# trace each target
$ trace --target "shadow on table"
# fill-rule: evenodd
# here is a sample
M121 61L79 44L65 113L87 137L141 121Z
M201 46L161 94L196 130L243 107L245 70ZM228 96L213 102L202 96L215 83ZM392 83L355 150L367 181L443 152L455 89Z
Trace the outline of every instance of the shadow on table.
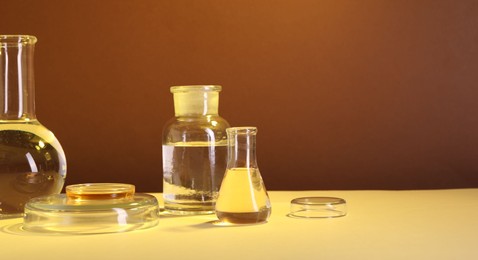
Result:
M2 226L0 227L0 231L7 234L22 236L58 236L58 234L52 233L40 233L30 232L23 229L23 223L14 223L16 224L11 224Z
M174 232L189 232L194 231L200 229L205 229L224 228L233 228L242 227L242 228L250 226L256 226L265 224L266 223L248 224L233 224L221 222L218 220L211 220L213 221L208 221L200 223L181 226L172 227L166 228L166 230Z
M82 235L80 236L95 235L104 235L113 234L128 233L134 230L126 230L118 232L107 232L89 233L67 232L34 232L23 229L23 223L14 223L0 226L0 232L12 235L23 236L75 236ZM176 226L168 227L161 225L161 219L158 226L142 229L138 229L137 231L152 229L157 228L162 228L174 232L190 232L195 230L204 229L223 228L244 227L261 225L265 223L251 224L233 224L221 222L216 219L212 219L204 222L192 224L188 224ZM181 219L199 217L196 215L176 215L160 214L160 218L177 218ZM203 217L206 215L202 215Z
M7 234L21 236L80 236L103 235L119 235L125 233L129 233L133 231L141 231L150 229L155 227L144 228L140 229L127 229L119 231L111 231L107 232L103 231L93 232L88 232L84 233L71 231L69 232L62 232L58 231L58 232L53 231L49 232L44 232L28 231L23 228L23 223L17 223L1 226L0 227L0 232Z
M207 222L194 225L192 225L193 227L202 229L203 228L212 228L210 227L217 228L238 227L253 226L263 225L264 224L268 222L259 223L247 224L234 224L222 222L218 221L220 220L216 220L214 221L209 221Z

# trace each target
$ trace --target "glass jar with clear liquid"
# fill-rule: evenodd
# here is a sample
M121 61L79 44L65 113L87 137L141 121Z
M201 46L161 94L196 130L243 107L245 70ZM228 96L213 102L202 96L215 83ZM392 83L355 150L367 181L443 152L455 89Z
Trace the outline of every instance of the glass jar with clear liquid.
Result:
M210 85L196 85L192 86L174 86L170 89L174 97L175 116L165 126L163 133L163 189L164 207L169 213L182 215L201 214L213 214L220 185L226 168L227 152L227 137L226 130L229 126L228 122L218 114L219 94L222 86Z
M228 141L228 157L227 168L220 190L216 205L216 214L220 222L234 224L246 224L263 223L267 221L271 213L271 204L262 178L257 164L256 153L256 141L257 127L234 127L227 129Z
M0 35L0 219L22 216L25 204L29 199L42 195L58 194L63 186L66 173L66 160L62 147L54 135L38 121L35 114L34 91L33 57L34 47L37 39L33 36Z

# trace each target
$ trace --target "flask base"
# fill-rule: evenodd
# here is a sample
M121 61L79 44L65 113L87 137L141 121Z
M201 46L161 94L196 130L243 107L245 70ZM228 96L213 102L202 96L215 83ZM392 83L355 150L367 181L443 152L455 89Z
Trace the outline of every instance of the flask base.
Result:
M255 212L226 212L216 211L216 214L220 222L234 224L254 224L267 222L271 212L270 208Z

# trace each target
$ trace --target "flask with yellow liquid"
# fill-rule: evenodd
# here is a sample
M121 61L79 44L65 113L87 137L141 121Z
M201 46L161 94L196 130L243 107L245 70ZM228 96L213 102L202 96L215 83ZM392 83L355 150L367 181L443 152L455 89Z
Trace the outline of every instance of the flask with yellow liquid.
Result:
M63 187L66 174L66 160L64 152L59 142L52 132L40 123L37 119L35 111L34 63L33 58L36 37L27 35L0 35L0 219L18 217L23 216L25 203L31 198L43 195L58 194Z
M226 172L220 188L219 195L216 204L216 214L219 220L224 223L239 224L247 224L262 223L267 221L271 213L271 208L270 201L257 164L256 153L256 141L257 127L233 127L226 130L228 138L228 159Z

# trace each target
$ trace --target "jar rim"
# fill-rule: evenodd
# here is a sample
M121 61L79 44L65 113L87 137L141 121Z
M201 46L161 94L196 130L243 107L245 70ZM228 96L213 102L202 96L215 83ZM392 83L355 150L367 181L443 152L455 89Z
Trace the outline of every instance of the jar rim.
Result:
M237 134L256 134L257 132L257 127L253 126L242 126L240 127L230 127L226 129L226 132L230 134L234 133Z
M171 86L170 89L171 93L177 93L193 91L214 91L219 92L222 90L222 86L218 85L179 85L177 86Z
M35 36L29 35L0 35L0 45L6 46L10 46L11 45L15 46L19 44L34 44L37 42L37 38Z

